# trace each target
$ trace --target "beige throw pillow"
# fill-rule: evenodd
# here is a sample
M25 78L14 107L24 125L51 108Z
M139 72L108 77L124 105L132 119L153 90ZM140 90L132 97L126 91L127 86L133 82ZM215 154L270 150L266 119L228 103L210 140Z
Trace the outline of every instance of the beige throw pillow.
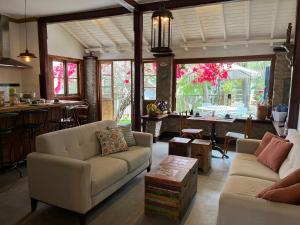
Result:
M117 128L112 128L114 129L110 129L98 131L97 130L96 135L97 137L101 146L101 150L100 151L102 156L108 155L111 154L118 152L127 151L128 149L128 147L123 134L121 130Z

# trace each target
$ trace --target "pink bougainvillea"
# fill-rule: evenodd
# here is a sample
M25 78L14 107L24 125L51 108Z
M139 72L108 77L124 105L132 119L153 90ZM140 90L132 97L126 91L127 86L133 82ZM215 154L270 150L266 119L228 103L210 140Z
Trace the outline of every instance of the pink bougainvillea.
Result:
M187 68L185 64L178 64L176 70L176 75L177 79L179 79L187 75L192 75L190 74L196 75L196 78L192 80L192 84L207 82L211 83L214 86L218 85L217 84L218 79L228 79L229 74L228 73L228 69L232 68L231 67L231 64L217 63L207 63L205 64L194 64L192 69Z
M54 88L54 93L56 94L60 94L63 92L64 76L64 63L59 61L55 61L54 60L52 70L53 68L53 76L56 80L57 83L56 84ZM67 76L69 77L76 78L77 74L77 64L75 63L67 63Z

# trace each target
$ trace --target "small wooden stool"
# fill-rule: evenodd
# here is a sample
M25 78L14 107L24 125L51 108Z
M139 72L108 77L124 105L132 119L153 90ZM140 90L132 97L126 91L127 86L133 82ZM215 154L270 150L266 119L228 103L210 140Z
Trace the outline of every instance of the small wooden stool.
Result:
M187 157L190 156L190 143L192 140L188 138L174 137L169 142L169 155L174 155L183 156Z
M198 167L198 168L203 170L206 174L208 172L211 166L211 160L212 144L210 140L209 140L196 139L191 142L191 156L192 158L196 158L199 160Z
M200 139L202 138L202 134L203 130L201 129L182 129L181 132L182 133L181 137L185 138L189 138L193 140L196 139Z

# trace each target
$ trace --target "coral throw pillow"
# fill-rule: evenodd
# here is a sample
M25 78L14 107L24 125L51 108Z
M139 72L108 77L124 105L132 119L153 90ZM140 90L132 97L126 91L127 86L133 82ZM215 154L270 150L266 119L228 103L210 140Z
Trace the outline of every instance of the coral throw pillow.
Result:
M96 135L101 146L101 151L102 156L108 155L114 153L128 150L128 147L123 134L121 130L116 128L114 129L110 129L99 131L96 132Z
M266 132L264 135L260 144L256 150L254 154L258 157L258 156L270 142L273 137L275 137L279 138L279 137L269 132Z
M295 204L295 205L300 203L300 183L298 183L287 187L271 190L265 193L262 197L262 198L270 201L284 203L291 204Z
M300 183L300 169L297 169L297 170L293 172L284 178L278 181L272 185L268 187L261 192L255 197L257 197L261 198L264 194L271 190L277 189L280 188L284 188L295 184Z
M260 162L273 170L273 171L278 172L279 169L281 165L288 155L293 145L293 144L282 139L276 138L272 138L270 142L258 156L257 159Z

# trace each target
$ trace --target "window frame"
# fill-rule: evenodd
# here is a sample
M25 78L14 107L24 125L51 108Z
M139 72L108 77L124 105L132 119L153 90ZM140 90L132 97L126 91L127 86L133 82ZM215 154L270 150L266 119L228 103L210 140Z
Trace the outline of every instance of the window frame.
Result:
M50 89L50 95L52 98L65 99L72 99L76 100L78 99L82 99L83 95L83 83L82 85L83 77L83 71L82 73L83 65L83 60L79 59L64 57L59 56L49 55L49 73L50 77L49 78L51 91ZM64 76L63 74L64 80L64 94L55 94L54 91L54 80L53 69L52 64L53 66L53 61L63 62L64 70ZM77 64L77 94L70 94L69 91L69 85L68 83L69 79L67 75L67 64L70 63ZM72 79L76 79L76 78L70 78Z
M186 64L217 63L226 63L239 62L260 61L270 61L271 63L270 67L269 88L267 97L271 100L271 108L273 105L272 99L273 97L274 73L276 56L275 54L271 54L269 55L260 55L240 56L228 57L206 58L200 58L178 59L174 59L173 70L173 78L172 82L174 89L173 87L172 94L172 111L176 111L176 92L177 88L176 75L176 69L178 64Z
M150 101L148 102L154 101L154 103L157 99L157 95L155 99L145 99L145 88L153 88L151 87L145 87L145 75L146 77L144 68L145 63L156 63L157 65L157 61L155 60L143 60L142 66L143 74L143 94L142 92L143 97L143 101ZM156 74L154 75L147 75L147 77L153 77L155 76L157 80L157 71L156 69ZM157 89L157 83L155 86L155 92Z

